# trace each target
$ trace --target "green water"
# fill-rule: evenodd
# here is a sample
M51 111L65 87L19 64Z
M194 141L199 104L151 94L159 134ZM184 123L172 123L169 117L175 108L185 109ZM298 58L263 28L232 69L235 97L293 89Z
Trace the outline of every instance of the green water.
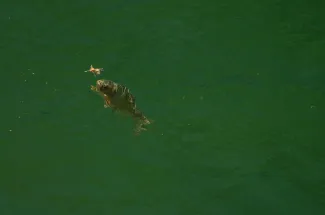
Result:
M111 0L113 1L21 2L3 3L1 7L2 38L1 42L2 86L0 205L0 214L65 215L81 214L202 215L281 214L318 215L325 214L325 161L324 154L325 62L325 28L324 1L201 1L144 1ZM138 137L132 135L133 121L103 108L103 100L88 89L98 79L84 72L91 64L105 69L101 78L110 79L128 86L137 98L138 108L156 122Z

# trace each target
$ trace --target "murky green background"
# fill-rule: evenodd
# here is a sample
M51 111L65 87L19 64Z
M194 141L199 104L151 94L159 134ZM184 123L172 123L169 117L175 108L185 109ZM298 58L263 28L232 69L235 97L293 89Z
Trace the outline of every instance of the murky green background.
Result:
M108 1L26 1L1 3L1 50L2 78L0 172L0 214L66 215L81 214L202 215L273 214L325 215L325 125L324 121L325 95L325 17L324 13L325 1L202 1L112 0ZM91 64L106 69L101 78L110 79L128 86L136 96L138 105L147 116L155 121L148 131L137 137L132 135L133 122L127 117L112 114L110 110L104 108L100 97L88 90L97 78L84 72Z

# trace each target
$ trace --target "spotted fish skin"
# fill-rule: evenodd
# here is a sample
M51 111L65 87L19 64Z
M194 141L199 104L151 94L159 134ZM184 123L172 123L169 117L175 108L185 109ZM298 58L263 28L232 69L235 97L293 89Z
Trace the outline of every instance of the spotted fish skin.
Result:
M104 107L107 108L109 107L113 109L113 111L117 111L127 113L131 115L137 122L135 130L137 134L143 130L147 129L142 126L147 125L152 123L148 120L144 114L137 108L136 104L136 100L134 96L127 87L118 83L114 82L110 80L101 79L96 81L96 86L91 87L92 90L98 92L103 97L104 101Z

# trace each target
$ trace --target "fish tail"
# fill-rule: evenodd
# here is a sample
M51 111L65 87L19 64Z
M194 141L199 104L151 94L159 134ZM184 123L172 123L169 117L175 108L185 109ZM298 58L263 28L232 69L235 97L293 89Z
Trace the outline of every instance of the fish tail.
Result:
M136 121L137 121L136 126L134 130L136 135L138 135L142 132L140 131L145 131L148 129L144 126L149 125L153 123L153 120L147 118L141 111L137 110L135 110L133 116Z

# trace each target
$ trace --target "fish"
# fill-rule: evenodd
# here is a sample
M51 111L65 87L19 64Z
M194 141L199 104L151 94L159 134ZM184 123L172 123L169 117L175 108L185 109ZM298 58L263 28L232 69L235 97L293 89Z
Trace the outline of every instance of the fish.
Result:
M136 125L134 129L135 134L138 135L143 131L147 130L146 126L152 123L154 120L149 119L137 108L136 99L134 95L130 91L130 89L123 85L115 82L111 80L101 79L96 81L96 86L91 85L90 88L93 91L97 93L103 98L104 102L104 108L111 108L115 112L121 112L126 114L132 116L135 121L136 121Z

